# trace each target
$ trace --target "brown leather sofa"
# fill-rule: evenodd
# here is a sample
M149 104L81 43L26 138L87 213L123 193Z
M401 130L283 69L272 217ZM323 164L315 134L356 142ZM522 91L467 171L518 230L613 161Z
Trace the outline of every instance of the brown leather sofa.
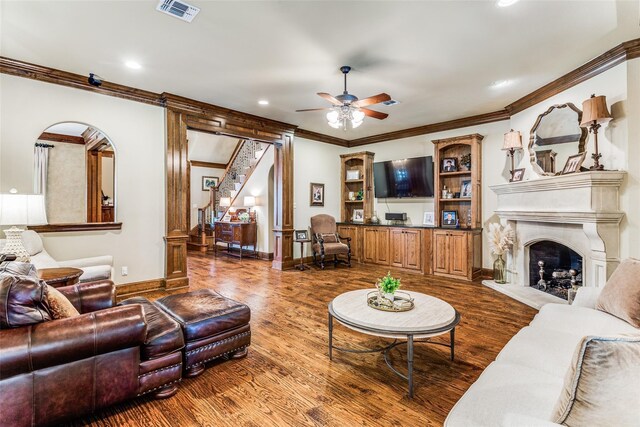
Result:
M143 394L152 393L159 398L171 396L177 391L176 382L181 379L183 338L180 327L174 320L143 298L129 300L115 307L115 285L110 281L100 281L59 288L81 314L77 316L58 320L46 320L37 324L0 330L0 426L21 426L52 425ZM18 281L9 292L0 292L5 309L1 314L5 320L11 321L11 316L25 315L18 310L7 312L8 299L18 298L38 300L37 292L29 292L29 283L24 284L26 291L15 292Z

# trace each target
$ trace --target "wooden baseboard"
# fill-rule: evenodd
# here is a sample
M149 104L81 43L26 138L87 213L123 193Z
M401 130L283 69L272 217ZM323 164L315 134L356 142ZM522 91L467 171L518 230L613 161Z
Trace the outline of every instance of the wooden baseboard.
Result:
M493 269L490 269L484 268L481 270L480 279L486 280L490 280L493 279L494 272Z
M258 259L272 261L274 257L274 256L273 252L260 252L260 250L257 254Z
M134 296L165 289L165 279L153 279L151 280L134 282L116 285L116 299L119 301Z

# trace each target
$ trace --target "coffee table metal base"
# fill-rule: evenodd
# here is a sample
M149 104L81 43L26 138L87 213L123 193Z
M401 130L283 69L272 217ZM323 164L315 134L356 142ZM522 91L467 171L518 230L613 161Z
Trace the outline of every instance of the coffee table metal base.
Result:
M369 353L382 353L386 364L394 373L408 382L408 397L413 399L414 391L413 371L414 353L414 344L427 344L438 345L450 348L450 360L454 361L455 343L455 326L459 323L460 317L456 311L456 317L453 325L448 327L442 331L434 331L434 333L440 332L443 333L448 330L450 335L450 344L430 341L430 338L418 339L414 339L414 334L406 334L406 341L400 341L396 337L392 343L386 346L374 349L370 349L358 350L339 347L333 345L333 324L334 316L330 307L328 317L329 341L329 359L333 361L333 349L344 352L360 354ZM391 350L398 346L407 344L407 375L403 374L393 367L389 359L389 354ZM342 323L351 328L349 324L338 319L338 323ZM392 334L399 334L395 332Z

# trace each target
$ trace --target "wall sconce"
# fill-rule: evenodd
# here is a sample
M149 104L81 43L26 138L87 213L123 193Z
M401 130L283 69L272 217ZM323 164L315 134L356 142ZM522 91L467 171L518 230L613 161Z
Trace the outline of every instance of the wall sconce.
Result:
M605 96L596 96L593 93L590 98L584 101L582 105L583 112L581 126L589 129L594 135L594 145L595 151L592 155L595 164L589 169L594 170L604 170L604 166L600 164L600 159L602 156L598 150L598 143L597 130L601 127L601 123L605 123L612 119L607 107Z
M507 150L511 158L511 167L510 176L511 174L510 182L512 182L514 177L514 171L515 167L514 164L514 160L515 150L519 150L523 148L522 145L522 137L519 131L514 131L512 128L510 131L504 134L504 142L502 150Z

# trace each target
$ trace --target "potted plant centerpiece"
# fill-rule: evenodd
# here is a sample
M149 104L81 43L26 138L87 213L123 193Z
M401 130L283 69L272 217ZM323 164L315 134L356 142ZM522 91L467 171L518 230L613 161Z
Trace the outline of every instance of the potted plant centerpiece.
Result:
M394 301L394 295L396 291L400 288L401 284L400 279L397 279L391 276L390 272L382 278L378 279L377 286L380 296L392 302Z
M491 223L489 227L489 241L491 252L498 257L493 264L494 276L494 281L497 283L502 284L506 283L506 274L505 261L502 256L505 253L509 252L514 243L515 235L512 228L508 224L504 227L497 223Z

